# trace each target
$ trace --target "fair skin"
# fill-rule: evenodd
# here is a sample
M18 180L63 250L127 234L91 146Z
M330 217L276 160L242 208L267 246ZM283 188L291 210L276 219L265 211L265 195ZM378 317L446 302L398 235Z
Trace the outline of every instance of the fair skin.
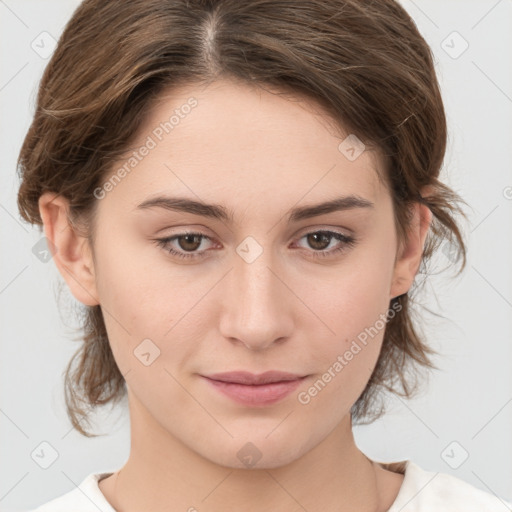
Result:
M305 99L301 103L228 81L219 81L206 88L188 86L168 92L146 117L133 147L140 147L156 127L192 96L199 102L99 203L94 252L66 221L67 200L52 193L42 195L39 202L46 236L57 246L54 261L76 299L86 305L101 305L113 354L127 384L131 426L131 451L125 466L98 485L115 510L187 511L243 510L248 512L309 510L374 512L387 510L395 499L404 478L372 462L355 446L349 410L362 392L377 361L383 337L384 328L307 404L300 403L297 396L311 387L363 331L388 311L390 299L409 291L418 269L432 213L417 203L406 244L398 248L390 194L377 178L378 157L368 149L352 162L338 149L341 139ZM240 405L211 387L201 375L242 369L256 374L275 369L307 376L295 391L274 404L260 407ZM140 209L136 206L154 195L171 195L224 206L234 216L232 221L155 207ZM352 208L288 222L290 209L318 204L351 193L372 202L373 208ZM190 231L205 235L198 240L179 238L166 245L184 254L196 251L197 258L179 259L154 240ZM161 353L148 367L133 352L147 338ZM246 237L254 239L263 252L250 263L236 252ZM237 453L250 441L262 456L253 467L246 467ZM354 236L357 244L350 246L332 236L324 240L306 235L323 230ZM331 256L314 258L322 250Z

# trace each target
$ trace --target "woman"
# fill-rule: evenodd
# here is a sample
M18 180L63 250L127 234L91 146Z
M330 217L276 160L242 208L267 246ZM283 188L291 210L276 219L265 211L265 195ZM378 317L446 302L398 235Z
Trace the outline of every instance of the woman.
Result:
M42 78L35 117L20 152L19 212L29 221L43 226L56 264L75 298L86 306L83 345L67 369L66 384L68 412L74 427L86 436L87 408L129 397L132 448L127 463L115 473L92 473L74 490L36 509L40 512L68 509L76 511L262 510L410 511L503 510L505 501L449 475L428 473L409 460L386 464L371 460L354 443L352 424L373 421L383 414L382 390L413 396L409 368L432 367L431 350L412 322L408 295L421 264L426 264L441 242L454 243L465 265L465 246L455 218L460 198L438 179L446 144L446 120L430 49L405 11L394 1L335 1L135 0L113 1L85 0L73 15Z

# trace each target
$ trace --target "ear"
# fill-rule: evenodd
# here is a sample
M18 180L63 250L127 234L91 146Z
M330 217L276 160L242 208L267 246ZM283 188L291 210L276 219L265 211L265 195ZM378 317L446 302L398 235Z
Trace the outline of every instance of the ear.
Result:
M390 294L390 300L408 292L420 267L426 237L432 220L432 212L427 206L416 201L412 207L412 216L408 233L407 239L402 245L396 258Z
M46 238L50 241L49 247L58 270L65 280L75 298L85 305L92 306L99 304L91 249L86 237L80 236L68 220L69 200L52 192L44 192L39 199L39 211L43 221Z

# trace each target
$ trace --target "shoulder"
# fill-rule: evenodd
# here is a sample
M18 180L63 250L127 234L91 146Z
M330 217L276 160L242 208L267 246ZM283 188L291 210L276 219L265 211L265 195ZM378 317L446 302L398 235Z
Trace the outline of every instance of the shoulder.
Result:
M425 470L411 461L407 460L394 463L380 463L387 469L404 473L404 480L397 496L388 512L457 512L461 511L468 512L503 512L512 511L512 504L500 497L482 490L457 477L445 473Z
M90 473L77 487L68 492L45 503L28 512L69 512L71 509L74 512L115 512L115 509L110 505L101 491L98 484L99 480L111 474L111 472Z

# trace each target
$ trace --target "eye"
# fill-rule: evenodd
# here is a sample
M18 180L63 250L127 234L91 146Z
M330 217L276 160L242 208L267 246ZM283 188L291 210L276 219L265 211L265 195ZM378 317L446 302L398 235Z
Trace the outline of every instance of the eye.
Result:
M313 248L312 255L315 258L320 258L331 257L347 250L356 244L356 239L352 236L345 235L338 232L326 230L320 230L307 233L298 240L306 239L309 246ZM197 259L205 257L206 249L199 251L204 240L211 241L211 238L201 233L193 232L187 232L155 240L157 245L173 256L185 259ZM335 247L327 250L333 241L335 242ZM172 244L177 242L177 246Z
M330 257L341 252L347 251L351 247L355 246L356 242L355 237L343 234L338 232L326 230L316 231L310 232L301 237L301 239L306 238L309 246L314 248L313 257L319 257L321 258ZM339 242L337 247L326 250L326 248L330 246L333 240Z
M203 256L205 251L201 252L196 252L201 245L203 239L206 240L210 240L210 238L200 233L191 233L183 233L156 240L158 246L163 248L172 255L182 258L199 258ZM171 245L173 241L178 241L179 249L181 250L177 250Z

